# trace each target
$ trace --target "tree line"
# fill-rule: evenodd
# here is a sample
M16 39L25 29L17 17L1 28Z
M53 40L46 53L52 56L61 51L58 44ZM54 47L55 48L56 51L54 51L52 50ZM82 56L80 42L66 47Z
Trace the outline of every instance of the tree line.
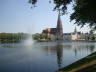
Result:
M45 39L46 41L48 39L48 35L46 34L41 34L37 33L32 35L33 39L38 41L39 40Z
M20 42L22 40L26 39L28 34L26 33L0 33L0 41L1 43L12 42Z

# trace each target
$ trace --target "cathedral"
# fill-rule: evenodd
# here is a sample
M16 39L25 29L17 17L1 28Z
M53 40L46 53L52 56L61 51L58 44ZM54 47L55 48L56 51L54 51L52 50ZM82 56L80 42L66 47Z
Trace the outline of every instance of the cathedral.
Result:
M57 21L57 25L56 28L48 28L42 31L42 34L46 34L47 35L49 40L62 40L66 41L79 40L85 40L86 38L86 34L81 33L80 31L78 32L75 26L74 32L67 33L63 33L62 20L61 22L60 14L60 10L59 12Z
M56 40L62 40L63 31L62 22L60 16L60 10L58 16L58 17L56 31L57 29L56 34Z
M62 40L63 38L63 31L62 22L60 16L60 11L59 11L57 23L57 27L55 28L48 28L42 31L43 34L47 34L49 38L49 39L54 40Z

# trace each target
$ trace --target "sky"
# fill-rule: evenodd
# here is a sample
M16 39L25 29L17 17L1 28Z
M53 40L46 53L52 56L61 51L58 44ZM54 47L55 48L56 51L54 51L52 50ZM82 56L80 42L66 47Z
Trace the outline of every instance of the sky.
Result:
M38 0L37 4L36 6L38 7L32 8L31 9L31 5L28 2L28 0L0 0L0 34L1 32L12 33L16 33L20 32L29 33L35 34L33 33L41 33L43 29L50 28L55 28L57 24L58 13L57 11L53 11L54 5L55 4L50 3L52 4L49 4L49 0ZM70 14L66 14L68 15L65 15L61 17L63 28L63 32L66 33L73 32L75 27L75 25L78 31L88 32L89 28L87 27L82 28L82 30L79 26L78 28L75 24L74 26L74 21L70 22ZM70 4L68 7L68 12L71 12L69 13L73 12L72 7Z

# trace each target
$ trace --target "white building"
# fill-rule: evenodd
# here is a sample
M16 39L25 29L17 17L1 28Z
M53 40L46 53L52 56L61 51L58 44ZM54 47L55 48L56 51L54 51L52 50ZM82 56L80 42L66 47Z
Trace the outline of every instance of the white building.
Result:
M71 36L72 41L73 40L77 40L81 39L81 32L76 32L78 33L72 33Z
M71 40L71 33L64 33L63 36L63 40Z
M84 40L85 38L85 34L82 33L77 31L76 27L75 26L74 32L70 33L64 33L63 36L63 40Z

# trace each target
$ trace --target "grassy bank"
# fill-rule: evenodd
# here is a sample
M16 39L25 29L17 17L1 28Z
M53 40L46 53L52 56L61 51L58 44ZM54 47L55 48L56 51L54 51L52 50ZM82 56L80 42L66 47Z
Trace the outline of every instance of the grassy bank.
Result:
M96 52L94 53L93 53L90 55L72 64L64 68L58 70L60 71L57 72L96 72Z

